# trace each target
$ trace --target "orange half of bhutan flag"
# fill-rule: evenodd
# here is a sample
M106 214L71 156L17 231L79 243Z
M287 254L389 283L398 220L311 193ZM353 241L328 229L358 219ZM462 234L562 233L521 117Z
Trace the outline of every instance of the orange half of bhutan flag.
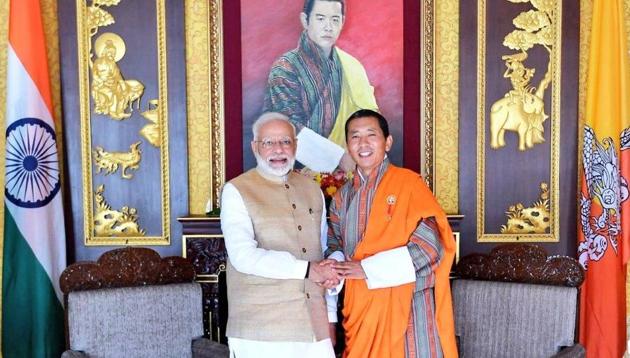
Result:
M630 228L630 205L628 186L630 175L630 134L628 64L629 55L627 51L623 14L623 0L594 0L593 5L593 17L588 68L586 114L583 136L583 167L581 193L579 197L578 259L586 271L586 279L582 287L580 302L580 341L586 348L588 357L622 357L626 346L626 318L625 284Z

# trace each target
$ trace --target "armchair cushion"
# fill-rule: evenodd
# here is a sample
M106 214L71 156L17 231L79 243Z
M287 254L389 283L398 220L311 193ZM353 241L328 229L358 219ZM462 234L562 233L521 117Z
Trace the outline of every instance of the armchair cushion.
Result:
M453 296L455 312L455 330L460 342L460 356L468 357L549 357L557 353L561 347L574 345L577 288L502 282L463 280L454 280L453 285Z
M67 306L70 349L87 352L93 357L191 357L191 339L203 334L201 302L202 293L200 285L196 283L177 284L116 288L71 292L68 296Z
M584 278L584 271L574 258L563 256L549 256L541 246L527 244L508 244L496 246L489 254L471 254L462 258L456 267L455 274L459 279L454 280L452 288L456 334L459 348L460 357L528 357L579 357L584 354L583 347L574 345L578 289Z

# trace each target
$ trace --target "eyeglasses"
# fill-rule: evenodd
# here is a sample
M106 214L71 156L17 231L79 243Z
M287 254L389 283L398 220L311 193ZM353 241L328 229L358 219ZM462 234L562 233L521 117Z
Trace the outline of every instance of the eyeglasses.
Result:
M261 140L255 141L253 142L260 143L263 149L270 149L274 147L279 144L282 148L288 148L292 146L294 142L295 141L291 138L287 137L282 137L284 138L271 139L273 138L264 138Z

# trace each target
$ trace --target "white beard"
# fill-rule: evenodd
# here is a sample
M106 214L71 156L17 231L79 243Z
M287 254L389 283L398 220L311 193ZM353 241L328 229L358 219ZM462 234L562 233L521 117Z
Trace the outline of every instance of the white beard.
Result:
M257 162L257 166L259 170L266 174L274 176L282 177L286 175L293 169L295 162L295 157L288 157L287 164L279 168L275 168L270 165L269 162L262 158L258 153L254 152L255 157Z

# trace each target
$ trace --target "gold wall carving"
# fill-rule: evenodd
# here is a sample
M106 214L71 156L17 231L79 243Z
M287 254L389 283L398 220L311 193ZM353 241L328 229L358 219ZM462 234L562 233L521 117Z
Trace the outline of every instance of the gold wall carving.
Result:
M513 21L517 29L506 35L504 39L503 45L518 52L502 56L506 66L506 70L503 77L510 80L512 89L507 92L491 106L490 113L491 148L498 149L505 146L504 136L506 130L518 132L519 139L519 150L524 151L545 141L543 123L549 117L544 111L544 93L551 82L551 69L552 48L554 43L553 32L554 21L553 17L554 5L549 2L531 2L535 9L520 13ZM545 75L537 87L533 87L530 83L537 68L527 68L524 62L528 56L528 50L536 45L541 45L549 54L549 60ZM516 0L507 0L512 2Z
M199 1L195 0L185 0L186 67L187 85L187 109L189 172L189 214L204 214L209 199L215 208L219 205L220 191L225 180L224 131L223 66L222 0Z
M133 173L126 173L127 169L137 170L141 161L141 151L139 147L142 142L138 141L130 145L130 152L106 152L102 147L97 146L93 152L94 162L97 169L97 173L104 171L106 175L114 173L121 167L121 177L125 179L130 179L133 177Z
M158 91L160 102L156 107L157 111L157 122L160 126L158 139L164 150L160 150L160 166L158 170L160 174L161 192L161 236L144 236L144 231L140 230L136 235L131 234L122 236L117 232L113 232L109 236L107 231L96 230L95 223L95 214L93 210L99 215L97 202L95 206L93 190L92 153L90 98L90 83L91 39L98 30L99 20L106 24L111 24L113 20L108 18L100 11L98 16L94 17L95 10L89 10L85 0L76 0L79 86L81 125L81 140L83 180L84 233L86 246L101 245L170 245L170 199L169 176L168 125L167 115L168 111L167 84L166 37L165 0L156 0L156 17L157 35L156 42L158 65ZM119 0L94 0L91 4L107 6L118 4ZM107 38L102 48L106 49ZM96 67L97 58L93 64ZM133 216L136 212L127 214ZM115 40L111 39L113 45Z
M91 37L95 35L98 31L98 27L111 25L116 22L113 16L101 7L109 7L118 5L120 2L120 0L92 0L91 5L87 9L87 21L88 31Z
M145 230L139 228L137 210L124 205L120 211L112 210L110 206L105 199L104 194L105 189L104 185L100 185L95 192L95 196L96 212L94 216L94 230L97 236L108 237L124 237L128 236L132 237L145 236Z
M559 183L560 105L561 62L562 8L562 2L554 2L555 8L550 11L554 16L551 20L553 27L549 29L552 39L547 42L552 44L549 59L549 67L547 71L552 74L550 80L559 85L553 85L551 90L550 137L550 145L551 151L549 160L550 172L549 184L551 216L549 233L539 234L504 234L486 233L485 222L485 176L499 173L486 173L485 167L486 147L486 93L486 25L486 0L478 0L477 57L477 204L477 242L507 242L511 241L528 242L559 242Z
M107 32L102 34L95 40L94 49L96 56L93 62L89 61L92 75L91 90L92 101L94 102L94 112L100 114L106 115L115 120L123 120L129 118L133 109L133 104L135 101L139 110L141 97L144 91L144 85L136 80L125 80L117 63L123 58L126 51L126 46L124 41L121 37L114 33ZM94 57L92 52L90 52L90 59Z
M139 132L148 142L154 146L159 148L161 144L160 141L159 113L159 99L153 99L148 102L150 108L140 114L149 121Z
M501 230L501 234L522 234L547 233L550 226L550 216L549 199L548 184L543 182L540 186L541 193L538 201L537 201L529 207L525 207L522 203L518 203L509 207L506 213L508 220L506 225L502 225Z
M144 91L144 85L136 80L125 80L117 64L124 56L126 49L125 41L117 34L108 32L101 35L96 39L93 47L91 38L98 32L99 27L107 26L115 23L114 17L101 7L117 6L121 0L92 0L92 5L87 8L87 25L90 38L88 43L89 61L92 77L91 92L95 113L106 115L115 120L123 120L130 117L133 103L137 101L137 109L140 105L140 99Z
M458 164L459 114L459 88L458 84L459 62L459 0L441 0L435 2L435 45L434 49L435 67L435 85L434 89L435 101L434 146L434 174L433 191L442 207L447 214L459 214L459 168Z

